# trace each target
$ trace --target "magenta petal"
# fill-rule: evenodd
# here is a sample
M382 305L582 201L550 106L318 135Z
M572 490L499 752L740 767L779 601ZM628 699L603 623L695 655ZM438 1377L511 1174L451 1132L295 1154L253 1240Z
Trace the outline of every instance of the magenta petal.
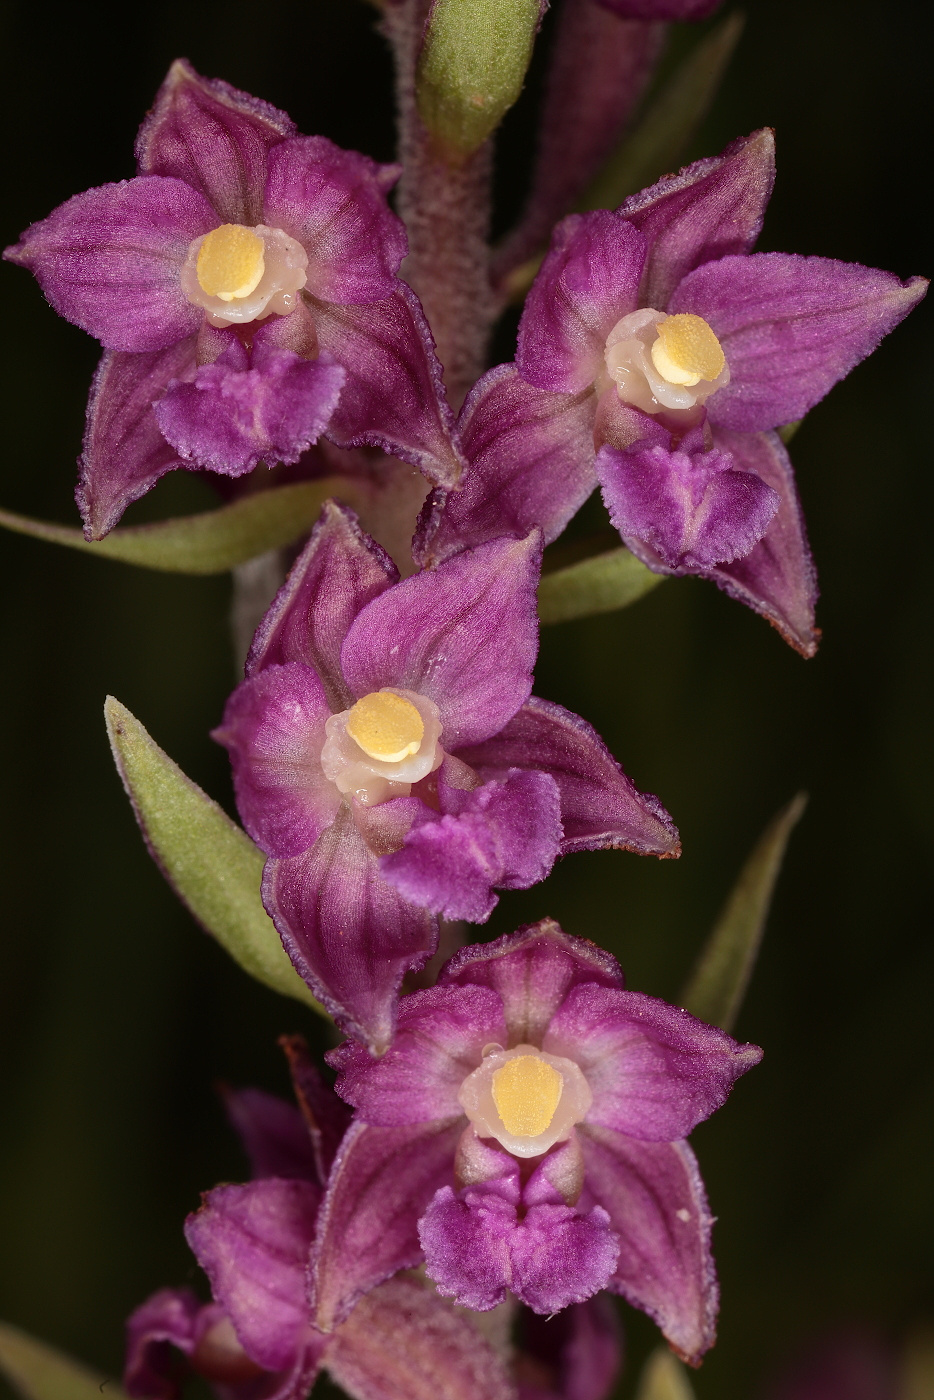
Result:
M538 532L521 541L499 539L444 561L437 569L410 577L367 605L352 622L341 650L342 671L355 698L388 685L427 695L439 708L443 726L442 742L447 752L494 735L529 697L538 640L536 601L541 549Z
M364 155L342 150L321 135L286 140L270 151L264 203L263 223L283 230L303 244L309 256L307 293L321 300L343 304L378 301L394 292L397 271L408 249L403 222L389 209L385 194L399 172L391 167L381 167Z
M537 1314L550 1315L571 1304L583 1302L607 1286L614 1272L620 1245L606 1212L598 1205L585 1214L562 1203L533 1205L510 1240L510 1255L512 1268L511 1291Z
M328 1055L328 1060L338 1071L337 1092L354 1106L364 1121L385 1126L402 1125L455 1117L463 1112L457 1097L464 1080L480 1063L484 1046L494 1042L503 1044L506 1030L501 999L488 987L467 985L459 987L432 988L407 995L400 1004L396 1033L389 1049L377 1060L363 1047L349 1041Z
M187 1241L210 1279L213 1295L230 1317L241 1342L251 1358L270 1371L288 1370L311 1335L305 1278L320 1192L308 1182L271 1178L242 1185L221 1186L206 1194L200 1211L188 1217L186 1228Z
M355 514L332 502L326 502L320 519L256 633L245 668L248 677L271 665L298 661L314 668L322 680L331 708L336 712L351 704L353 698L340 669L340 650L350 624L363 607L395 582L399 574L386 553L359 528Z
M179 179L139 178L92 189L73 197L26 231L20 244L5 251L4 257L32 271L56 312L95 336L108 349L141 352L161 350L196 332L204 313L189 303L180 286L180 274L190 243L216 225L214 213L202 197Z
M668 814L655 797L639 792L613 758L598 735L586 721L555 704L532 696L499 733L482 743L459 749L457 756L484 775L512 767L541 770L553 776L560 790L563 833L562 852L613 847L662 856L677 856L681 850L677 832Z
M319 300L311 303L320 346L347 370L347 381L337 409L328 428L328 437L340 447L374 445L420 469L433 485L449 487L457 484L463 464L453 438L453 415L449 407L431 333L417 297L404 283L399 283L391 296L363 305L347 306Z
M442 1295L453 1298L459 1305L479 1311L488 1311L504 1301L512 1279L510 1241L517 1228L516 1203L494 1190L468 1190L457 1195L449 1185L437 1192L419 1223L419 1236L426 1260L426 1271ZM518 1186L512 1194L518 1197Z
M663 311L682 278L696 267L727 255L749 252L760 232L775 176L774 133L767 128L733 142L720 156L700 160L626 200L618 211L646 235L649 247L640 290L640 304Z
M717 450L703 453L671 452L662 447L647 448L635 447L623 452L604 446L597 457L597 472L611 520L628 546L640 541L650 547L669 569L686 567L702 570L746 556L764 534L780 505L779 495L753 472L734 469L732 457Z
M229 1120L239 1136L250 1162L252 1178L282 1177L305 1180L317 1185L317 1165L309 1130L299 1110L292 1104L256 1088L224 1091L224 1104Z
M416 1224L437 1189L452 1180L455 1149L463 1124L463 1117L425 1124L380 1128L360 1122L352 1124L337 1155L321 1211L309 1275L315 1324L328 1333L345 1318L359 1296L401 1269L416 1267L422 1259Z
M308 852L287 859L267 861L263 882L263 901L299 974L342 1026L377 1049L385 1048L392 1036L397 996L404 972L422 967L438 945L435 921L427 912L408 903L380 875L375 857L364 843L349 809L342 805L335 820Z
M177 1358L173 1354L173 1347L190 1356L197 1344L203 1315L207 1310L191 1290L165 1288L152 1295L129 1316L126 1326L126 1358L124 1382L128 1394L141 1400L176 1400L178 1389L175 1376ZM211 1310L218 1315L221 1310L215 1307Z
M718 1293L710 1245L711 1217L694 1155L686 1142L646 1143L589 1123L577 1129L585 1159L587 1195L606 1209L622 1244L611 1289L645 1312L657 1323L672 1347L685 1361L696 1365L714 1341Z
M586 1120L646 1141L670 1142L685 1136L724 1103L735 1080L761 1060L762 1052L756 1045L740 1045L727 1034L658 999L638 993L586 984L572 989L555 1014L541 1047L549 1053L573 1058L583 1071L595 1099Z
M325 737L324 726L331 713L320 678L312 668L296 662L268 667L239 685L228 700L222 723L211 735L230 751L238 810L249 834L265 853L280 857L295 856L310 848L335 818L341 805L341 796L321 771L320 756Z
M163 350L139 354L109 351L101 358L91 389L76 498L89 540L100 539L116 525L129 504L146 493L163 474L185 465L161 433L152 406L161 397L169 382L191 380L196 372L196 336L192 336Z
M222 81L202 78L185 59L174 62L137 137L136 152L140 173L175 176L202 193L216 211L215 225L226 222L254 225L261 223L268 150L294 133L295 127L286 114L267 103L238 90Z
M523 537L535 526L541 527L546 545L556 538L591 493L595 483L593 433L595 400L590 392L577 396L552 394L525 384L514 365L501 365L488 372L470 392L458 421L461 446L469 464L460 490L435 494L422 519L417 547L420 562L434 564L461 549L507 534Z
M638 289L648 245L642 233L610 210L566 217L555 229L550 250L528 294L519 327L516 362L521 377L534 386L554 392L577 394L590 386L604 366L605 341L617 322L636 308Z
M887 272L826 258L777 253L725 257L690 272L674 292L668 310L689 312L705 318L720 340L730 368L731 382L709 399L708 412L711 424L741 431L768 430L799 419L880 342L924 296L928 283L921 277L904 282Z

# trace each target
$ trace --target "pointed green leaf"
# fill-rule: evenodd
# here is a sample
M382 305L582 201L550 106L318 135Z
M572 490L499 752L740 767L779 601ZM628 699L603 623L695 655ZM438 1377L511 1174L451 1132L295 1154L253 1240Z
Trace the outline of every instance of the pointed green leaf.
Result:
M635 1400L696 1400L686 1369L666 1347L659 1347L651 1354L642 1370Z
M55 1348L8 1324L0 1323L0 1371L26 1400L102 1400L127 1400L126 1393L115 1381L91 1369Z
M324 500L332 494L354 504L354 484L339 477L298 483L252 494L215 510L139 526L116 529L102 540L88 543L80 530L0 510L0 526L101 557L163 571L202 575L224 572L262 553L286 545L311 528L319 514Z
M168 881L197 921L209 932L247 973L277 992L297 999L326 1015L293 967L259 896L264 856L246 834L157 746L138 720L111 696L105 702L105 718L114 758L149 850Z
M617 610L635 601L662 582L664 577L649 570L628 549L621 548L588 558L543 576L538 591L538 610L541 623L555 623Z
M700 1019L728 1031L732 1029L756 961L774 889L790 835L805 810L808 795L800 792L769 824L747 860L702 952L694 971L681 996L680 1004Z
M734 12L722 21L696 45L650 102L633 130L623 141L581 201L581 209L615 208L629 195L652 184L665 173L676 168L681 154L712 103L743 29L744 16Z

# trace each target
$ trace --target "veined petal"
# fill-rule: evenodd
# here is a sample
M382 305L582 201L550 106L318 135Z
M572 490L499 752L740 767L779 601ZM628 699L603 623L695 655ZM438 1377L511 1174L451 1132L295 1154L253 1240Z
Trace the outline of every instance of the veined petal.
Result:
M283 141L269 152L263 223L281 229L301 242L309 256L307 293L323 301L342 304L376 302L394 292L398 269L408 249L404 225L387 205L386 194L398 175L398 168L381 166L362 154L343 150L323 136L309 136Z
M689 1364L696 1364L714 1342L718 1292L710 1245L711 1216L694 1156L686 1142L644 1143L605 1128L587 1124L577 1127L586 1167L586 1196L605 1207L622 1244L610 1288L655 1320L674 1350Z
M334 822L310 850L288 859L267 861L263 882L263 901L298 972L342 1026L378 1050L385 1049L392 1037L398 991L405 972L422 967L437 947L437 924L428 912L409 903L380 876L376 859L362 839L348 806L341 807Z
M731 371L731 383L711 397L707 408L711 424L741 431L768 430L799 419L880 342L924 296L928 281L918 277L905 282L887 272L826 258L777 253L725 257L690 272L673 293L669 310L697 314L710 324L721 344Z
M250 1162L252 1178L257 1179L276 1177L305 1180L318 1185L317 1165L308 1126L296 1106L262 1090L250 1087L238 1090L226 1089L222 1094L228 1119L238 1135Z
M775 177L774 134L767 128L733 142L720 156L699 160L626 200L618 212L636 226L648 239L648 251L640 288L640 305L664 310L677 285L694 268L729 254L748 253L760 233Z
M448 752L496 733L528 698L538 641L535 597L540 559L540 538L536 532L524 540L499 539L444 561L437 569L408 578L367 605L352 622L341 650L341 666L355 698L388 685L427 695L438 706L443 726L442 743Z
M92 334L108 349L139 352L159 351L196 332L204 313L190 304L181 289L180 274L191 241L217 225L214 212L204 198L180 179L143 177L95 188L73 197L26 231L20 244L6 250L3 257L33 271L48 300L60 315Z
M163 395L168 383L191 380L196 372L196 335L161 350L139 354L107 350L101 360L91 386L76 499L85 524L85 536L92 541L103 538L118 522L128 505L146 493L163 474L184 465L175 449L162 436L152 406Z
M218 214L212 226L226 222L253 225L261 223L267 159L270 148L295 133L295 126L284 112L225 83L200 77L186 60L176 60L172 66L137 137L136 154L141 174L175 176L203 194Z
M610 210L566 217L555 229L550 250L528 294L519 327L516 362L521 377L534 386L554 392L576 394L591 386L604 365L605 342L614 325L637 306L638 289L647 250L647 240L635 227Z
M513 767L541 770L554 776L561 797L562 852L613 847L662 856L676 856L681 852L677 831L668 814L655 797L638 792L588 722L557 705L532 696L497 735L481 743L458 749L458 757L483 774Z

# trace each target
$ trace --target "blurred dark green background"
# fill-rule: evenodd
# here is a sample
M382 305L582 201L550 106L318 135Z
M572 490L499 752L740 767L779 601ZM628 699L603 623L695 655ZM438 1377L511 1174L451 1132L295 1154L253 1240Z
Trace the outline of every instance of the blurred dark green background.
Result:
M802 662L761 620L699 581L668 582L628 612L544 633L537 690L589 717L640 785L659 794L680 825L686 852L679 864L610 853L573 856L539 889L503 899L487 930L493 936L547 912L618 953L634 988L673 997L743 858L767 818L801 786L813 797L793 844L739 1033L766 1046L766 1060L695 1140L712 1199L723 1296L721 1341L696 1379L700 1397L749 1400L772 1367L808 1338L844 1319L896 1330L934 1314L932 1148L930 857L933 831L930 729L931 313L924 306L802 428L793 449L821 580L824 644L816 661ZM275 1035L301 1029L325 1042L307 1013L252 984L194 927L149 862L108 755L100 707L107 691L119 696L194 778L227 802L226 758L207 738L235 677L226 628L229 582L152 575L5 534L0 539L3 626L2 827L4 926L0 962L0 1315L116 1372L121 1362L123 1316L153 1288L193 1276L180 1225L202 1189L246 1170L216 1103L217 1079L285 1089ZM387 61L367 7L356 0L208 0L167 4L75 7L56 25L45 8L20 2L5 9L3 242L77 190L132 174L132 136L174 55L288 109L301 127L387 159L393 148ZM762 246L839 257L910 273L930 271L924 41L921 4L836 0L750 0L748 26L725 90L689 156L715 153L731 138L766 123L778 127L779 179ZM74 465L96 345L52 313L24 272L4 266L2 506L73 522ZM167 481L142 511L169 515L211 503L204 481L182 475ZM508 125L501 185L513 200L531 135L531 111L518 109ZM653 1340L651 1327L627 1314L633 1368Z

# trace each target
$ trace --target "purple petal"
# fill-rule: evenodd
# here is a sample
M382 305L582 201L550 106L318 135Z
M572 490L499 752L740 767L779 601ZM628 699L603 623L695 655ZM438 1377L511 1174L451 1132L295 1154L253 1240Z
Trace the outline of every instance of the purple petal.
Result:
M516 1203L493 1190L469 1190L456 1195L449 1185L437 1192L419 1223L419 1235L426 1262L426 1271L442 1295L453 1298L459 1305L479 1311L488 1311L504 1301L512 1279L509 1243L517 1227ZM513 1193L518 1200L517 1184Z
M343 1028L378 1049L385 1048L392 1036L397 994L405 972L422 967L438 945L435 921L427 912L406 902L380 875L376 860L357 830L351 811L342 805L335 820L308 852L287 859L267 861L263 882L263 901L298 972Z
M457 1097L464 1079L480 1064L484 1046L493 1042L504 1043L506 1031L500 999L490 988L466 985L459 987L435 987L409 994L400 1003L396 1033L390 1048L377 1060L363 1047L349 1041L328 1055L328 1061L339 1071L336 1089L365 1121L387 1127L455 1117L463 1112Z
M129 1394L142 1400L176 1400L179 1390L175 1377L177 1358L173 1355L172 1347L190 1356L197 1343L201 1314L206 1310L191 1289L165 1289L156 1292L131 1314L127 1321L126 1356L124 1383Z
M101 359L91 387L76 499L85 523L86 538L100 539L117 524L128 504L145 494L163 474L184 465L176 452L163 437L152 408L170 382L193 379L196 369L196 336L192 336L164 350L141 354L107 351Z
M327 1370L348 1393L371 1400L512 1400L515 1393L502 1359L466 1314L460 1313L419 1280L407 1276L391 1280L364 1296L335 1335L328 1352Z
M586 1214L564 1204L553 1203L533 1206L509 1241L512 1270L511 1290L537 1314L550 1315L574 1303L581 1303L606 1287L613 1275L619 1251L619 1242L605 1210L598 1205Z
M340 447L374 445L420 469L434 486L456 486L463 464L453 438L453 416L446 397L441 368L419 299L401 282L391 296L359 306L337 305L331 302L313 301L312 306L319 345L346 369L348 378L340 401L328 429L328 437Z
M520 1349L517 1358L520 1400L607 1400L617 1380L622 1364L621 1330L616 1310L606 1295L599 1295L581 1304L573 1305L554 1318L544 1318L534 1315L523 1317ZM531 1357L533 1379L525 1379L524 1356ZM547 1390L540 1387L539 1380L547 1377L550 1384Z
M656 20L679 21L695 21L705 18L717 8L722 0L596 0L596 2L623 18L646 21Z
M709 575L726 592L764 616L797 651L807 658L816 653L820 632L816 626L814 613L818 590L791 462L778 434L731 433L718 428L715 433L715 444L732 454L737 461L767 482L780 495L780 506L764 537L745 558L712 569Z
M326 1333L342 1322L360 1296L401 1269L416 1267L423 1259L415 1224L438 1188L452 1180L455 1149L464 1124L462 1118L402 1127L378 1127L358 1122L350 1127L336 1158L321 1212L309 1276L316 1324Z
M775 174L774 133L767 128L733 142L720 156L700 160L626 200L618 211L646 235L649 247L640 290L640 305L664 311L678 283L696 267L729 254L747 253L760 233Z
M724 1103L735 1080L760 1061L763 1052L756 1046L738 1043L723 1032L658 999L643 994L593 985L574 987L557 1010L541 1045L545 1052L571 1058L582 1068L595 1099L586 1120L642 1140L668 1142L683 1137Z
M690 1364L696 1364L714 1341L718 1293L710 1245L711 1216L693 1152L685 1142L645 1143L588 1123L577 1128L586 1164L586 1194L606 1209L622 1243L615 1274L609 1286L654 1319L675 1351Z
M553 920L546 919L489 943L465 947L455 954L443 970L438 985L478 985L491 987L502 998L510 1044L540 1043L556 1011L572 988L582 982L617 988L622 986L622 973L614 957L587 940L566 935Z
M554 392L577 394L589 387L603 369L606 338L617 322L636 308L639 283L648 245L640 232L612 211L598 211L583 215L571 215L556 227L550 250L528 295L519 326L516 363L521 377L534 386Z
M49 302L60 315L92 334L108 349L141 352L161 350L196 332L204 313L190 304L181 289L180 274L191 241L215 227L214 213L203 198L179 179L139 178L95 188L73 197L26 231L20 244L6 250L3 257L33 271Z
M237 1132L250 1162L252 1178L284 1177L317 1183L317 1165L308 1128L299 1110L292 1104L256 1088L224 1091L224 1103L229 1121Z
M184 59L174 62L137 137L136 152L140 173L175 176L202 193L218 214L212 226L225 222L255 225L261 222L268 151L275 145L294 134L296 128L286 114L267 103L235 89L224 82L202 78Z
M263 223L280 228L303 244L309 256L307 293L321 300L340 304L376 302L394 292L398 269L408 249L403 223L389 208L385 197L399 170L379 165L365 156L340 149L325 137L313 136L284 141L269 152Z
M678 833L667 813L655 797L639 792L621 769L594 730L584 720L557 705L533 696L498 734L483 743L458 750L458 756L483 775L513 767L541 770L552 775L559 786L563 832L562 855L579 850L613 847L666 857L680 854Z
M500 539L445 561L435 570L410 577L367 605L352 622L341 650L341 666L352 693L358 697L388 685L427 695L439 708L443 726L442 741L447 751L494 735L529 697L538 638L536 603L541 544L537 533L521 541Z
M706 319L719 339L731 371L730 383L711 397L707 410L712 425L743 431L767 430L801 418L893 329L924 296L928 283L921 277L904 282L887 272L826 258L774 253L727 257L696 269L683 280L672 296L669 310L690 312Z
M248 676L272 665L298 661L315 668L322 681L331 707L335 712L351 705L353 698L340 669L340 651L349 626L364 606L391 586L399 574L386 553L359 528L355 514L332 502L327 502L310 538L257 631L245 667Z
M469 394L457 424L463 451L469 463L461 489L450 493L436 492L423 518L418 543L420 563L435 563L458 551L506 534L524 538L534 526L541 527L546 545L556 538L594 489L593 423L595 403L592 393L576 396L554 394L526 385L513 365L500 365L486 374Z
M649 546L668 568L688 567L702 570L746 556L764 534L780 505L780 496L753 472L734 469L732 457L716 450L703 453L671 452L662 447L636 448L623 452L604 446L597 456L597 472L611 520L627 545L636 540Z
M210 1279L213 1295L230 1317L247 1354L269 1371L289 1370L303 1346L311 1339L305 1277L319 1200L319 1190L307 1182L271 1178L242 1185L221 1186L206 1194L200 1211L188 1217L186 1228L187 1241Z
M284 1035L278 1040L288 1059L293 1088L303 1119L305 1130L311 1140L318 1181L325 1183L338 1148L350 1122L350 1112L325 1081L310 1055L304 1038L299 1035Z

